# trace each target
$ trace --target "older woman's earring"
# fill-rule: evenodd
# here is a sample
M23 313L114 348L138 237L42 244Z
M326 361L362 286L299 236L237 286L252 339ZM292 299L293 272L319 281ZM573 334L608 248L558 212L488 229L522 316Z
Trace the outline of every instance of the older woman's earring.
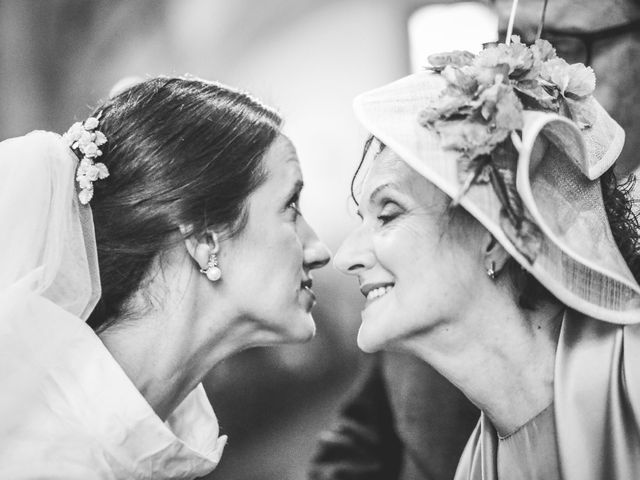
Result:
M491 261L491 265L488 267L486 272L490 279L491 278L493 280L496 278L495 263L494 261Z
M200 272L205 274L210 281L214 282L220 279L222 274L221 270L218 266L218 261L217 256L215 251L212 251L210 254L207 265L203 270L201 267Z

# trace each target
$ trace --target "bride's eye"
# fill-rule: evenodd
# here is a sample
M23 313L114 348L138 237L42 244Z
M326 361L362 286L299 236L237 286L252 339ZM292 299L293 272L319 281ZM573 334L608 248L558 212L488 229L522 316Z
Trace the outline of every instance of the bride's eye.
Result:
M294 219L301 215L302 215L300 207L300 195L298 191L293 197L289 199L287 206L287 210L288 210L292 211L294 215Z

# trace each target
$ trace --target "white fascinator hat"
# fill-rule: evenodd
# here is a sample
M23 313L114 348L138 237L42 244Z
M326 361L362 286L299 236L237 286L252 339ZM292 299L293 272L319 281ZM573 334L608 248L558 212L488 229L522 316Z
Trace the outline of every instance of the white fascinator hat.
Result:
M607 218L599 177L612 166L622 149L624 132L591 95L595 86L595 78L591 69L581 64L570 65L557 56L548 41L540 40L529 48L514 37L511 45L499 44L474 55L468 52L454 52L430 57L431 68L360 95L354 102L356 116L370 133L398 154L405 162L448 195L483 224L518 263L567 306L600 320L620 324L640 323L640 288L617 247ZM521 215L514 214L511 196L500 179L512 175L522 209Z

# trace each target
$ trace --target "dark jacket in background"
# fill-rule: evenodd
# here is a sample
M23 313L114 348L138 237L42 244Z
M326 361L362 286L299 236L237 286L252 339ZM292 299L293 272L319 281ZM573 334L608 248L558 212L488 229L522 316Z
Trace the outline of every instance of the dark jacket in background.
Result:
M479 412L462 393L422 360L411 356L384 352L377 355L363 382L342 409L336 426L322 435L310 471L310 480L449 480L453 478L459 458L479 416Z

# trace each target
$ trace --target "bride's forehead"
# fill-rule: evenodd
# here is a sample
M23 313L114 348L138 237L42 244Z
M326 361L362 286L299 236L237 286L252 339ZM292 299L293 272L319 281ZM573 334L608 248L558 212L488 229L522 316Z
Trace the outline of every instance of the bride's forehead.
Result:
M296 150L291 141L283 135L280 135L273 143L266 153L263 161L265 170L267 171L268 177L277 179L275 180L280 182L284 178L296 177L297 180L302 175L299 161Z

